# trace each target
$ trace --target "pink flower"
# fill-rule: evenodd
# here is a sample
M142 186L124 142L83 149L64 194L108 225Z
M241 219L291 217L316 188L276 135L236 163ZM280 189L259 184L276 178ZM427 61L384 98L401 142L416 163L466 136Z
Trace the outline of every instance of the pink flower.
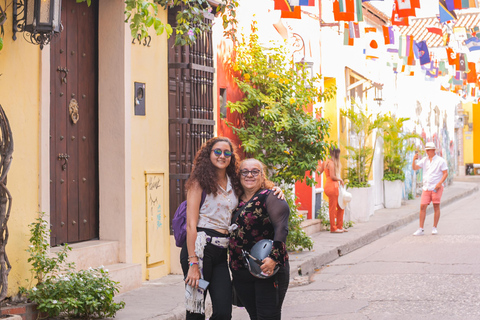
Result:
M193 36L194 35L194 31L191 29L189 29L187 33L188 36Z

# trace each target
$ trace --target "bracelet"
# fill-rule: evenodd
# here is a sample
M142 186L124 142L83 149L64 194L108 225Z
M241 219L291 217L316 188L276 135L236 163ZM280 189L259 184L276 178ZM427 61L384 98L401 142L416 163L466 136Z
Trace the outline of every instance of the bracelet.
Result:
M198 265L198 261L196 262L190 262L189 265L191 267L194 265Z
M193 258L199 258L195 255L191 255L193 256L188 256L188 259Z

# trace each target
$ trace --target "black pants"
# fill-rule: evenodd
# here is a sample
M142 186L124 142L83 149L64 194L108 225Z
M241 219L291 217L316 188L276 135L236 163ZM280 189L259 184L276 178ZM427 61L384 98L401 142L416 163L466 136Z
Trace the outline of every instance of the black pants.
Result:
M249 271L245 269L237 270L232 270L233 282L237 295L249 314L251 320L277 320L281 319L281 312L282 306L289 284L289 272L290 270L288 260L285 266L280 268L276 275L268 279L260 279L251 275ZM278 284L278 288L275 288L275 280Z
M232 312L232 292L230 275L227 260L227 249L221 248L208 243L205 248L203 262L203 275L205 280L209 282L208 290L212 303L213 313L210 320L230 320ZM188 261L188 251L185 243L182 248L180 256L180 260L185 278L187 274L189 266ZM187 311L186 318L188 320L198 319L202 320L206 319L204 314L191 313ZM227 236L213 230L207 229L202 229L198 231L204 231L208 235L218 237L225 237Z

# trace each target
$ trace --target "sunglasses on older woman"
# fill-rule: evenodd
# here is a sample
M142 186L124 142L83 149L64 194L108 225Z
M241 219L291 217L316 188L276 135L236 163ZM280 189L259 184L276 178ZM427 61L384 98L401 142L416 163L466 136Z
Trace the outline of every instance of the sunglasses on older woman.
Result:
M220 157L222 154L223 152L223 155L227 158L231 157L232 155L232 151L228 150L226 150L222 151L222 150L218 148L213 150L212 150L214 154L216 157Z

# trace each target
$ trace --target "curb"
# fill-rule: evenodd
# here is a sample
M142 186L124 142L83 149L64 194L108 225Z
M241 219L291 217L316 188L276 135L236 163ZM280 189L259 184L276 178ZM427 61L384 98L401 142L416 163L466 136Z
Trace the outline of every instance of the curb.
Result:
M344 244L316 256L308 258L296 264L296 268L291 266L290 276L292 286L300 285L306 281L301 279L310 276L327 264L333 262L341 256L347 254L375 241L387 234L418 219L418 210L416 210L399 219L384 225ZM464 192L451 196L443 201L441 205L442 207L453 203L478 191L479 189L478 183L476 186ZM429 206L426 211L427 216L434 212L433 206Z

